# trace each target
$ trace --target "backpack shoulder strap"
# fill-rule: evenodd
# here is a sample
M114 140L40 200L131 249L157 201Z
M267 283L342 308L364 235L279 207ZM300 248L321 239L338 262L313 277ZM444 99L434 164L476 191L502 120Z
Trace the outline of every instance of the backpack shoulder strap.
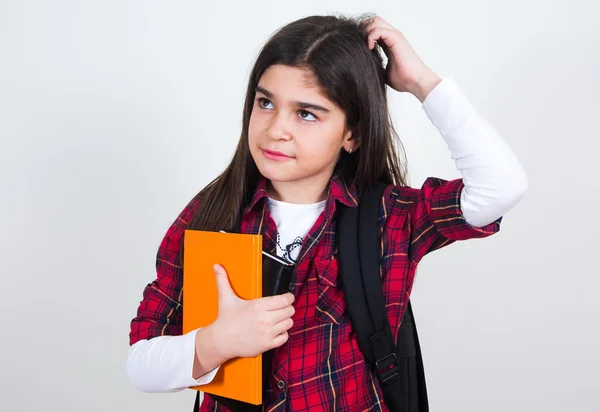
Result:
M356 333L359 346L366 359L374 368L382 389L386 406L392 411L402 411L402 389L399 378L399 369L394 340L387 316L380 272L379 246L380 242L380 232L378 219L381 200L386 185L380 184L366 191L360 199L358 208L350 208L341 206L338 212L337 229L339 262L346 302L353 327Z

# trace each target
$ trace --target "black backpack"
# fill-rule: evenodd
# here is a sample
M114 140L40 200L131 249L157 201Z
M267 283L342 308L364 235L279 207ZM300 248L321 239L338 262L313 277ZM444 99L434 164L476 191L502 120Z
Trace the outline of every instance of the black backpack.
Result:
M397 343L395 344L388 319L380 274L380 242L379 209L385 185L381 184L363 193L359 203L360 207L352 208L339 205L337 224L337 235L340 273L348 310L360 349L378 378L387 408L393 412L425 412L429 411L423 364L416 326L409 300L397 336Z
M429 412L423 364L417 332L411 305L409 300L400 326L395 344L388 320L380 273L380 246L379 209L385 185L381 184L365 192L361 197L358 207L350 208L338 203L337 234L340 274L346 299L348 312L361 350L367 362L373 369L379 381L387 408L392 412ZM254 405L218 396L210 395L233 412L254 412L262 410L262 405ZM194 412L199 409L199 391L194 406Z

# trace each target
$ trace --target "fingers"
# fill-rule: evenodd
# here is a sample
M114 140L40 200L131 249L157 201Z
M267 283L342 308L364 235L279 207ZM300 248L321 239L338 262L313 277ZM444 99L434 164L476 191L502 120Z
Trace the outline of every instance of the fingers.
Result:
M294 295L291 293L285 293L285 294L267 297L261 298L261 304L263 309L269 311L278 310L290 306L294 301Z
M274 325L273 329L273 333L277 336L288 331L292 328L293 324L293 320L290 318L288 318Z
M289 337L289 336L288 332L284 332L278 335L273 339L271 349L282 346L284 344L288 341Z
M236 297L235 293L231 287L227 274L225 270L221 265L215 264L213 267L216 276L216 280L219 300L224 301L229 300Z
M397 40L397 31L383 27L375 27L369 32L367 42L368 46L370 50L374 48L377 41L381 40L386 47L391 48L396 44Z
M370 32L373 28L377 27L381 27L389 29L394 30L394 27L382 18L380 16L376 16L366 21L366 26L367 32Z
M292 307L291 305L286 307L279 310L269 312L272 317L271 318L274 323L278 323L290 318L295 314L295 310L293 306Z

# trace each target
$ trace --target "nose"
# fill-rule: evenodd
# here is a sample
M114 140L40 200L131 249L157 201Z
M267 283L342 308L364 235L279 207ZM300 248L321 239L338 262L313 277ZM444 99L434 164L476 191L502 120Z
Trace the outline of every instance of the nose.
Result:
M266 132L267 136L273 140L291 140L291 133L288 128L285 121L283 114L280 112L274 115L270 124Z

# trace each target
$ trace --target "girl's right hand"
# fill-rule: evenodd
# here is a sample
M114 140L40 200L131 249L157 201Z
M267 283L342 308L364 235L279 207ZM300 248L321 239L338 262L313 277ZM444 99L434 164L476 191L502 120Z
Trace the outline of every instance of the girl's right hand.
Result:
M225 269L219 265L214 265L218 291L218 318L211 326L212 334L218 340L219 352L227 359L238 357L253 357L284 344L288 339L288 331L293 325L292 317L295 312L293 305L294 295L290 293L250 300L244 300L239 298L232 289Z

